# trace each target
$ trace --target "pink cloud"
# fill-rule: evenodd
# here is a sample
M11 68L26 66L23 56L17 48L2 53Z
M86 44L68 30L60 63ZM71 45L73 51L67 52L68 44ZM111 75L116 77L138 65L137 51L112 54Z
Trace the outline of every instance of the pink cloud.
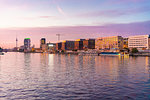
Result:
M150 21L145 21L147 22L138 22L126 24L111 24L103 26L72 26L48 27L44 27L26 28L11 28L7 29L7 28L4 29L0 29L0 33L1 37L0 42L0 46L10 47L14 47L15 46L15 42L16 34L17 34L19 42L19 45L23 45L23 42L24 38L29 37L31 38L32 44L35 44L37 48L38 46L39 48L40 38L45 37L47 40L47 42L57 42L57 38L56 34L61 34L61 40L72 40L80 38L95 38L105 36L112 36L121 35L126 37L130 35L136 35L145 34L149 34L150 32Z
M67 17L67 15L62 8L58 5L57 4L57 9L59 13L65 17Z
M42 16L32 17L21 17L21 19L29 20L42 19L48 19L61 20L62 18L56 16L52 16L44 15L46 16Z

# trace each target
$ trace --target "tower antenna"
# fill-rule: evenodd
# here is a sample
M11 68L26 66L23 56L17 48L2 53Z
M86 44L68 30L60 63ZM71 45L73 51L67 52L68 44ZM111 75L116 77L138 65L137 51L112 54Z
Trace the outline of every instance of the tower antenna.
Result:
M16 37L16 48L18 48L18 43L17 34Z

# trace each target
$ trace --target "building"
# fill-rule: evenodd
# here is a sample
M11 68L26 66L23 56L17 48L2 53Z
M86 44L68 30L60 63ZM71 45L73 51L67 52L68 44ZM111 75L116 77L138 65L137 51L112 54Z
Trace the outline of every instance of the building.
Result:
M95 48L98 50L108 50L112 49L119 50L123 49L123 37L119 36L114 36L110 37L101 37L96 39L96 43Z
M19 47L19 52L23 52L24 50L24 45L23 45Z
M43 51L42 52L41 48L34 48L34 51L37 53L42 53Z
M47 52L48 48L47 44L42 44L41 47L42 52Z
M56 50L59 50L57 51L61 50L62 46L62 42L58 42L60 43L56 43Z
M41 38L40 43L40 47L42 50L42 45L45 45L46 43L46 39L45 38Z
M148 49L146 50L150 49L150 35L138 35L136 36L129 36L128 42L128 46L130 49L135 48L137 48L139 50L144 50Z
M74 41L66 41L68 40L64 41L63 40L61 50L65 50L63 51L70 50L74 50Z
M46 43L46 39L45 38L41 38L40 43L40 47L42 51L43 52L47 52L48 48Z
M4 51L3 50L0 46L0 52Z
M85 39L87 40L83 40L83 48L86 49L95 49L95 39Z
M128 48L128 38L123 38L123 48Z
M54 53L56 49L56 44L54 43L47 43L47 48L48 46L47 50L48 48L48 52Z
M30 51L31 50L30 45L31 47L31 42L30 38L25 38L24 41L24 51Z
M83 41L86 39L77 39L76 41L75 39L74 46L74 50L83 50Z

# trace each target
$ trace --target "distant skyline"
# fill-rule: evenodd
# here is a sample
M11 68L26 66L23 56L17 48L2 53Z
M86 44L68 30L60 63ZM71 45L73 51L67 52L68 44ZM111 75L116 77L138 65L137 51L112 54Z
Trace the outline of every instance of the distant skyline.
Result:
M40 38L45 37L47 40L47 42L57 42L57 38L56 34L62 34L61 40L65 40L67 39L72 40L80 38L92 38L104 36L110 36L121 35L125 37L132 35L150 34L150 0L0 0L0 10L1 14L0 19L0 46L8 48L14 47L15 45L16 35L18 38L18 45L23 44L23 39L27 37L31 37L31 43L37 45L35 46L39 48Z

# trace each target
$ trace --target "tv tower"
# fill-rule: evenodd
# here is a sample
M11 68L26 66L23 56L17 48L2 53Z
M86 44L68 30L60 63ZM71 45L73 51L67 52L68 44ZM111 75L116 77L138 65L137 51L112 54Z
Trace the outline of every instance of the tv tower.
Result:
M16 36L16 48L18 48L18 40Z

